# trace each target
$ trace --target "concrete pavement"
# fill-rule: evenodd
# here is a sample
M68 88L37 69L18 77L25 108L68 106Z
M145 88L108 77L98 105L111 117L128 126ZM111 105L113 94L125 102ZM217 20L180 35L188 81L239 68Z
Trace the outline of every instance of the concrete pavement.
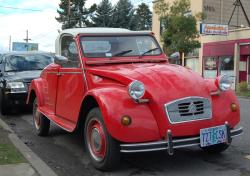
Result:
M50 176L57 176L57 174L44 162L30 149L23 143L4 121L0 118L0 127L9 132L8 136L10 140L18 150L19 150L29 163L14 164L8 165L0 165L0 176Z

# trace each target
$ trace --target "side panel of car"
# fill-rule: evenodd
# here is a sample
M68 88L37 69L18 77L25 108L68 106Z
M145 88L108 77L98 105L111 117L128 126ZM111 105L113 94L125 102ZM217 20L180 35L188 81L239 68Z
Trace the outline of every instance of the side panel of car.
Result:
M46 71L43 71L41 75L43 82L43 92L44 102L47 109L49 113L54 114L55 110L56 99L58 82L58 71L60 67L59 65L55 64L50 64L46 69Z
M78 68L60 68L59 72L58 85L57 91L56 110L56 116L64 118L73 123L77 123L79 113L81 105L81 102L84 96L85 91L85 85L84 83L82 69Z

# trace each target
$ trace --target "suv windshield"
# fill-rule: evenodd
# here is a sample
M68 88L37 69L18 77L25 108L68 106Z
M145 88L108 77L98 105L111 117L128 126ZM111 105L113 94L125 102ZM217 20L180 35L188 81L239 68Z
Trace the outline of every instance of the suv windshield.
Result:
M7 72L16 71L20 71L37 70L41 70L48 65L53 62L53 57L49 55L41 54L29 54L27 55L12 55L6 58L5 63L5 71Z
M105 36L81 37L81 43L84 55L89 58L111 57L122 56L133 56L154 55L159 55L161 54L161 50L158 44L154 38L151 36L147 35L145 36Z

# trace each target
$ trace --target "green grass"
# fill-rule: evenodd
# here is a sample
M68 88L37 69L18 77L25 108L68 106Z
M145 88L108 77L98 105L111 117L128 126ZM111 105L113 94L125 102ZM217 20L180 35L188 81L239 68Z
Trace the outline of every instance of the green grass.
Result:
M8 137L8 132L3 129L0 126L0 165L13 164L21 163L25 163L26 161L22 155L15 147L11 142Z
M243 92L237 92L238 97L239 96L246 97L250 97L250 91L245 91Z

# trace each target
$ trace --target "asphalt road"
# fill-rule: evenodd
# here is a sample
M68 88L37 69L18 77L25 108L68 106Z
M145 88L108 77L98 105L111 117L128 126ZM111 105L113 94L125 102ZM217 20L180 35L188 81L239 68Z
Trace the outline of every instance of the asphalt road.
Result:
M244 127L244 134L236 139L234 139L230 148L222 154L216 155L206 154L198 147L192 147L185 149L176 150L174 156L169 156L164 152L123 155L120 167L116 171L103 173L94 169L86 155L86 151L83 145L83 140L79 135L68 133L53 125L50 131L50 135L47 137L39 137L34 134L34 130L31 112L22 112L7 116L1 117L17 134L26 145L27 145L43 160L60 176L91 176L95 175L120 176L134 176L141 175L146 176L165 175L176 176L180 175L201 176L250 176L250 99L240 99L241 109L241 121L240 125Z

